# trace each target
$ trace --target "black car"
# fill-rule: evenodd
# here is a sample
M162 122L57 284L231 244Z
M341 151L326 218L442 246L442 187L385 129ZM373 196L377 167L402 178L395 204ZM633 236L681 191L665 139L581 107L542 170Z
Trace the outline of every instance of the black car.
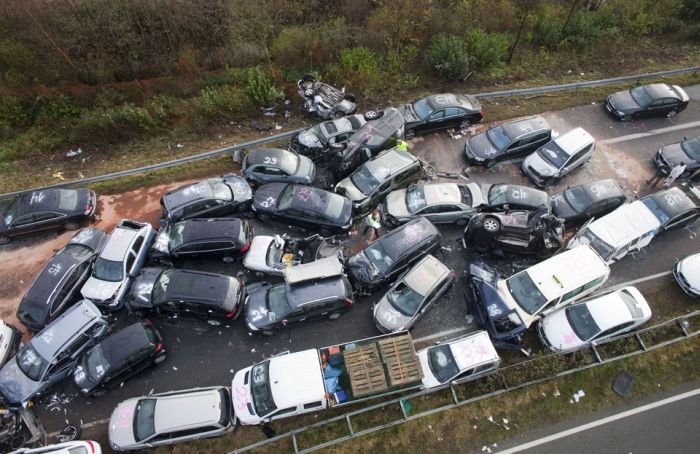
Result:
M293 224L301 227L320 231L325 236L329 236L334 233L348 232L352 224L352 202L346 197L317 188L300 185L280 183L272 183L261 186L255 193L253 203L253 209L261 221L274 220L287 224Z
M63 247L56 252L37 276L20 302L17 312L17 318L32 331L38 331L52 321L78 297L80 289L91 273L92 265L95 259L107 242L108 235L100 229L91 227L80 231Z
M700 190L694 186L689 184L682 184L660 191L640 199L643 204L651 211L658 220L660 224L660 229L664 231L676 228L685 227L694 224L700 215Z
M167 313L193 316L208 319L234 319L239 315L244 293L244 284L239 278L192 270L152 268L145 268L136 279L127 299L126 304L129 311L141 314L147 311L159 313Z
M485 203L479 208L483 212L494 212L512 210L534 210L542 206L551 209L551 203L548 194L541 190L529 187L502 183L502 184L485 185L482 189L484 195Z
M534 254L544 258L558 251L564 243L564 220L548 213L546 207L541 207L535 211L510 211L506 213L481 213L472 217L464 232L463 239L463 246L467 249L472 249L479 253L483 253L492 251L501 255L506 252L521 254Z
M586 183L567 189L551 196L552 208L552 213L565 221L567 228L579 224L591 218L605 215L626 202L626 196L618 184L613 179L609 179Z
M304 184L311 185L316 177L316 169L312 160L293 151L276 148L260 148L249 151L243 160L241 167L241 172L252 184L259 185L276 182Z
M214 255L223 256L223 260L228 263L233 262L235 258L240 256L247 251L254 233L249 221L236 218L215 218L213 219L192 219L166 225L160 229L149 252L151 259L156 263L168 264L177 259L194 257L203 255L207 256Z
M327 159L330 155L329 152L332 146L337 148L340 144L344 143L358 130L367 122L363 115L355 114L323 122L300 132L291 139L288 148L315 161L319 161Z
M684 163L686 167L685 172L678 178L687 178L700 168L700 137L690 139L686 138L681 142L669 145L659 149L654 158L654 162L656 166L663 174L668 175L673 167Z
M461 130L481 121L483 117L483 113L480 103L477 98L471 95L466 95L445 93L429 96L404 106L402 112L405 118L405 139L411 139L417 134L431 131L456 127Z
M14 237L45 230L56 229L77 230L84 221L93 217L97 208L96 195L93 191L86 188L79 189L49 189L27 192L10 201L0 203L0 244L7 244Z
M346 177L362 164L383 151L397 145L398 141L404 139L404 117L400 110L393 108L388 108L383 111L366 113L366 118L370 120L354 133L346 142L333 144L330 147L332 156L329 165L335 178L339 180Z
M168 222L174 222L193 218L220 217L247 210L252 202L252 191L248 183L241 177L232 174L228 174L218 178L210 178L196 183L185 185L168 192L162 197L160 202L163 219Z
M687 108L689 98L686 92L679 86L661 83L638 86L629 90L617 92L608 96L605 103L606 110L620 121L628 121L634 118L664 116L668 118L674 117L677 113Z
M73 379L82 394L89 395L96 395L108 387L119 385L132 376L153 365L161 362L166 359L167 354L160 334L149 321L140 321L124 328L112 334L105 338L82 356L73 372Z
M482 133L476 135L470 138L465 145L465 153L468 163L474 165L481 165L489 168L494 166L499 161L516 158L533 152L543 145L551 140L552 130L544 118L537 116L514 121L495 126Z
M285 270L285 283L281 284L255 283L248 286L245 306L247 327L252 332L259 332L270 336L276 329L306 320L325 317L333 320L350 310L353 304L353 294L351 284L343 274L343 266L336 256L320 260Z
M424 256L439 249L442 238L440 231L428 220L424 218L418 218L399 227L376 240L357 253L349 257L347 262L348 276L357 292L368 292L390 281L404 270Z

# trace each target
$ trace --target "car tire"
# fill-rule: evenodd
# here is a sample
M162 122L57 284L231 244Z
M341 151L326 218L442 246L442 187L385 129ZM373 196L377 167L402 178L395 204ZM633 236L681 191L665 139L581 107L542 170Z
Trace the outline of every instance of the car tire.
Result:
M466 218L461 218L456 221L456 225L460 226L462 227L467 225L468 221L468 219Z
M274 330L262 330L261 333L262 334L270 337L274 335Z
M468 120L464 120L462 121L461 121L458 127L459 131L461 131L470 127L471 126L471 122Z
M222 261L227 264L230 264L234 262L235 261L234 257L226 255L227 256L223 256Z
M267 222L271 221L271 217L270 216L266 214L262 214L258 213L257 216L258 219L263 222Z
M488 216L483 219L483 229L490 233L495 233L499 231L500 231L501 225L500 221L496 218L492 216Z
M632 116L628 114L627 115L623 115L620 119L620 121L624 122L628 122L632 121Z
M162 354L158 356L153 360L154 365L155 364L159 364L165 360L167 356L167 354Z
M10 243L11 242L11 238L7 236L0 235L0 245L5 245Z
M338 312L337 312L330 314L328 317L329 320L337 320L342 315Z
M672 118L676 116L678 112L677 110L673 110L669 112L668 112L666 116L666 118Z
M332 115L333 119L339 119L345 116L345 113L341 111L334 111Z
M77 222L72 221L70 222L66 222L64 225L64 229L67 230L71 231L73 230L77 230L80 228L80 224Z
M376 119L380 117L381 115L379 111L370 110L370 111L365 112L364 117L365 121L371 121Z
M344 97L344 99L350 102L355 103L356 101L356 97L352 94L345 94Z
M488 242L484 241L480 241L473 244L473 247L476 253L485 253L490 251L491 250L491 246Z
M414 138L415 136L415 130L411 129L407 129L404 134L404 138L407 140L410 140Z

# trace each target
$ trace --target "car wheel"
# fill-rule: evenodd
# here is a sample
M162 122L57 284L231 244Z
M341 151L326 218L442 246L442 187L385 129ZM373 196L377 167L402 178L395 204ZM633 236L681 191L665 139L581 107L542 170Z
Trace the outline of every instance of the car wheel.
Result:
M497 161L492 159L493 160L487 160L484 165L486 167L484 168L490 169L496 166L497 165Z
M473 246L474 250L478 253L485 253L490 251L491 247L489 243L485 241L481 241L483 242L478 242L473 244Z
M335 111L333 114L333 118L336 119L337 119L341 118L345 116L345 113L341 111Z
M344 99L350 102L355 103L356 101L356 97L352 94L345 94L344 97Z
M668 118L672 118L676 116L678 112L679 111L673 110L669 112L668 112L666 116Z
M66 222L64 225L64 229L67 230L76 230L80 228L80 224L76 222Z
M493 217L486 217L483 221L483 227L487 232L494 233L499 231L501 226L500 222L497 218Z
M466 226L468 222L468 219L464 218L463 218L456 220L456 224L459 226Z
M459 125L459 129L460 131L468 128L471 126L471 122L468 120L462 120Z
M107 395L107 390L103 389L102 389L91 394L91 397L103 397Z
M415 131L412 129L407 129L404 134L404 138L407 140L410 140L415 137Z
M329 315L328 318L330 320L337 320L341 315L341 314L337 312Z
M619 119L624 122L628 122L632 121L632 119L631 115L624 115Z
M9 244L11 241L10 237L6 236L4 236L0 235L0 245L2 245Z
M261 331L261 333L266 336L272 336L274 335L274 331L272 330L265 330Z
M162 354L158 356L153 360L154 364L159 364L165 360L167 356L166 354Z
M379 113L376 111L371 110L366 112L365 111L364 118L365 120L369 121L377 119L379 117Z
M224 263L230 264L234 262L234 258L231 256L224 256L222 259Z

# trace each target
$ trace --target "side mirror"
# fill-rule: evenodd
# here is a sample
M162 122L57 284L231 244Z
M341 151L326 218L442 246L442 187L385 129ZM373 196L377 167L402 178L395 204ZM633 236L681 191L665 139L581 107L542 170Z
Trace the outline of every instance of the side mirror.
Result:
M510 205L506 203L506 204L503 205L503 209L506 211L510 210Z
M365 147L362 149L366 156L368 160L372 158L372 154L369 148Z

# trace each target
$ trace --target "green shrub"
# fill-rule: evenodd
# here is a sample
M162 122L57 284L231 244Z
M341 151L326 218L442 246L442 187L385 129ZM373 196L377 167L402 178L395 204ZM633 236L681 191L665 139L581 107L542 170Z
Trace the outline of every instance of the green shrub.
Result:
M230 86L222 86L220 87L210 87L202 90L199 95L191 100L190 104L197 110L199 114L205 117L211 118L219 116L227 116L234 117L239 116L249 111L251 106L248 98L241 88Z
M0 98L0 124L4 124L10 127L19 127L26 126L29 122L31 118L31 109L25 108L17 98L13 96L4 96Z
M431 64L435 71L442 77L449 80L458 80L467 76L471 68L472 60L471 56L469 55L466 42L460 38L452 35L439 34L433 38L428 53Z
M35 54L23 45L14 40L7 39L0 41L0 81L15 87L27 87L33 85L37 75L43 68Z
M543 5L534 12L535 21L533 25L531 33L529 35L529 41L536 45L545 47L549 49L553 49L557 47L561 41L561 31L563 24L563 12L560 8L550 5Z
M240 68L229 68L224 71L208 74L197 81L200 88L215 87L226 85L237 85L242 84L245 82L248 70Z
M507 35L499 33L487 33L481 30L477 29L467 33L465 40L466 44L466 48L471 60L472 65L474 69L485 70L498 67L502 65L501 59L507 52L510 43Z
M561 45L570 45L577 49L581 49L594 46L600 42L602 38L609 35L617 30L612 16L601 12L593 12L581 10L574 13L566 28L562 37Z
M41 122L46 121L56 121L68 117L75 117L80 115L81 109L72 98L64 94L61 94L56 97L47 101L39 107L38 117L37 121Z
M258 107L269 107L284 99L284 93L278 88L274 84L273 80L258 66L250 69L248 72L245 88L245 93L251 103Z
M126 104L110 109L97 109L84 112L71 130L69 140L75 143L93 143L116 142L141 136L147 133L151 133L161 124L149 112L146 108L141 107L130 104Z
M378 55L366 47L356 47L342 50L340 54L340 66L343 71L346 71L361 79L369 81L375 80L380 73L380 61Z

